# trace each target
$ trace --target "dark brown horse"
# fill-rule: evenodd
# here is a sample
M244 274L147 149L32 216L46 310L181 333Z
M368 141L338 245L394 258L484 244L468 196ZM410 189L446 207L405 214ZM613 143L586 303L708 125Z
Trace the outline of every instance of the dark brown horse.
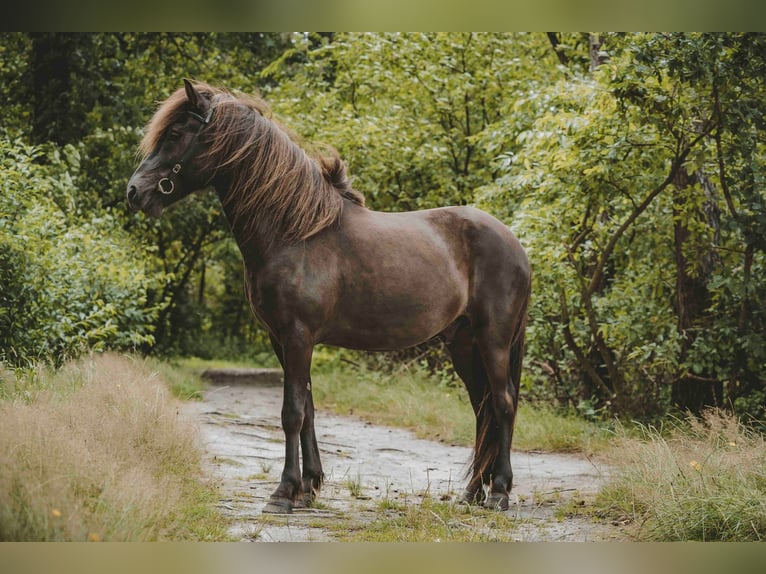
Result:
M466 385L476 417L476 443L464 501L506 510L512 481L510 452L519 391L527 307L530 291L530 269L524 249L507 227L490 215L468 206L399 213L380 213L365 208L363 196L351 188L344 164L334 151L325 156L308 154L271 118L263 101L233 94L203 84L187 82L161 104L148 125L140 149L144 159L127 185L129 207L159 218L164 208L194 191L213 186L219 197L244 259L247 297L257 318L265 325L284 371L282 422L286 440L285 464L281 479L263 512L290 512L294 506L312 503L321 486L323 474L315 433L310 369L314 345L323 344L366 350L395 350L417 345L439 335L447 342L456 370Z

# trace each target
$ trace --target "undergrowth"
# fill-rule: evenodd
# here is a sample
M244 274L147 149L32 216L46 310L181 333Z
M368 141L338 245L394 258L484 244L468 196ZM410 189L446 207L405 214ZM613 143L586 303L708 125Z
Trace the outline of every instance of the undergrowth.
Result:
M67 364L57 372L38 367L19 374L4 370L0 379L0 541L89 541L218 540L225 538L225 520L214 510L215 490L201 477L200 452L193 427L179 416L179 404L169 393L166 385L144 361L106 353Z
M595 501L605 515L630 521L634 537L640 540L667 541L766 541L766 442L764 437L743 424L733 416L721 411L709 410L700 419L692 417L667 423L664 428L642 427L642 437L621 436L615 444L612 461L618 469Z

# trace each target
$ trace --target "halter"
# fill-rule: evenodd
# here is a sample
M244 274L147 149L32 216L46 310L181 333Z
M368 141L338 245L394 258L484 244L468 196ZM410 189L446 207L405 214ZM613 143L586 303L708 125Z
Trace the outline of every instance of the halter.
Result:
M173 193L175 186L174 179L181 171L183 166L192 156L198 138L203 129L209 122L213 112L213 106L210 107L205 117L204 117L192 111L187 112L190 116L200 122L200 126L180 159L173 166L169 175L160 179L157 185L157 190L164 195L169 195Z

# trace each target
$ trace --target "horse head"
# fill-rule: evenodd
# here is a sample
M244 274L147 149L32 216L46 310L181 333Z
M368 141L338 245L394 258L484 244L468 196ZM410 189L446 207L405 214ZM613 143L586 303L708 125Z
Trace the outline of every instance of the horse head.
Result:
M209 124L213 109L210 95L200 91L188 80L184 79L184 88L171 96L150 121L142 146L149 142L154 142L150 150L144 150L144 158L129 180L127 187L127 202L134 211L142 211L153 217L160 217L165 207L206 186L208 182L200 173L195 161L200 153L205 129Z

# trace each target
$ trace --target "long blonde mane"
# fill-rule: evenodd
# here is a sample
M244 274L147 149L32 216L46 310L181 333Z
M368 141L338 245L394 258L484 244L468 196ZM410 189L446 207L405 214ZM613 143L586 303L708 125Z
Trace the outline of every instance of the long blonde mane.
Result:
M307 152L283 126L272 118L268 105L260 98L232 93L197 82L194 87L211 101L214 109L209 126L205 129L204 142L210 146L200 157L201 170L211 178L224 174L230 181L230 188L223 199L235 226L250 235L258 234L269 243L278 238L288 241L303 240L334 224L342 212L344 198L364 206L364 197L352 187L343 162L336 151L330 148L323 154ZM139 153L145 157L155 149L170 126L180 121L189 108L189 103L183 88L176 91L161 104L145 129L145 134L139 146ZM264 232L273 236L263 237Z

